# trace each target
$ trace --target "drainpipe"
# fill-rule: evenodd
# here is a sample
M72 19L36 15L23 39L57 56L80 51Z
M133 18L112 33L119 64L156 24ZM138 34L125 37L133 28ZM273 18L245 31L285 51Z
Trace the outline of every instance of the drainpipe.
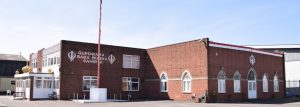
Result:
M283 88L284 96L286 96L286 81L285 68L285 53L283 51L283 57L282 61L283 59L282 65L283 63L283 81L284 87Z

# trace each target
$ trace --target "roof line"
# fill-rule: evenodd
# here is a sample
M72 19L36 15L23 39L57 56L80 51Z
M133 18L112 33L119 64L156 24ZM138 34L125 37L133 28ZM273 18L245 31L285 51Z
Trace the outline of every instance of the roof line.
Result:
M278 53L265 51L258 49L250 47L237 45L222 43L209 41L209 43L220 45L226 46L239 48L248 49L259 51L272 54L283 55L282 53Z

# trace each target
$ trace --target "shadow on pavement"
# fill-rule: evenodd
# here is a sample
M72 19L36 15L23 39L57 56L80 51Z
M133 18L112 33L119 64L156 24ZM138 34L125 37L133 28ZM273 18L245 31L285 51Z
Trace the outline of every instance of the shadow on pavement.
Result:
M278 99L264 100L258 100L248 101L251 103L266 104L284 104L289 103L300 102L300 97L287 97L285 98Z

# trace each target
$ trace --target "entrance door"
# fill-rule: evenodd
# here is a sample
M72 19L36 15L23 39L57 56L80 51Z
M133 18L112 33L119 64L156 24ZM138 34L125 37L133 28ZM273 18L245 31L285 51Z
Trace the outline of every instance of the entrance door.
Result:
M248 80L248 99L256 99L257 98L257 94L256 81L254 80L255 81L251 80Z
M257 88L256 79L256 75L254 69L253 68L251 69L250 70L248 74L248 99L256 99L257 97Z

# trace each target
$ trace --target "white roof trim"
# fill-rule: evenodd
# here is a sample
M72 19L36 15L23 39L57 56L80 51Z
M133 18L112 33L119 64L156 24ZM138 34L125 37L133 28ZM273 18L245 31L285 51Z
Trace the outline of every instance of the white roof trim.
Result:
M246 47L249 47L261 49L283 49L281 48L285 49L284 48L288 49L293 48L300 48L300 45L250 45Z
M247 48L236 47L232 46L223 45L211 43L210 44L209 46L214 47L222 48L236 50L242 51L251 52L262 54L274 56L281 57L283 57L283 55L273 53L261 51L253 49Z
M23 77L35 76L46 77L53 77L53 74L41 73L24 73L20 74L16 74L14 77L16 78Z

